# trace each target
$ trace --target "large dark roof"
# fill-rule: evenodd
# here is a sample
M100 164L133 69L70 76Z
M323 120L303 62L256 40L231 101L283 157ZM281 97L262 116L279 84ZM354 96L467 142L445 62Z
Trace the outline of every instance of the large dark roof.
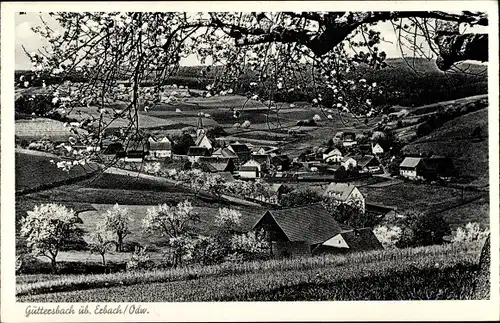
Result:
M208 149L204 147L192 146L190 147L189 147L187 155L190 156L208 156L209 154L209 153Z
M376 237L371 228L361 228L352 230L344 231L340 233L342 237L349 247L350 251L367 251L383 249L383 247L379 240Z
M304 242L312 245L322 243L328 239L342 231L340 226L322 205L321 203L316 203L298 207L273 210L269 210L260 218L262 219L266 214L270 214L277 224L282 230L289 240L293 242ZM260 219L254 227L260 222Z
M171 142L150 142L150 150L171 150Z
M357 165L362 168L371 165L369 164L373 164L377 165L380 164L374 155L365 155L358 158L356 158L357 162Z
M245 144L230 144L231 149L236 153L243 153L250 152L250 151L249 147Z

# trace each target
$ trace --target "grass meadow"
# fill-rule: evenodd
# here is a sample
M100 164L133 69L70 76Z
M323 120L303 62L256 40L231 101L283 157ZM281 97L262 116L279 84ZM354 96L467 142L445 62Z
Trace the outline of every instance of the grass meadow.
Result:
M46 275L39 280L32 277L18 277L16 293L19 302L103 302L230 301L262 301L281 300L296 301L319 300L415 300L438 299L471 299L474 283L474 276L478 266L481 243L473 243L378 251L348 255L330 255L302 258L232 263L210 266L197 266L163 270L129 272L95 275L70 275L66 276Z

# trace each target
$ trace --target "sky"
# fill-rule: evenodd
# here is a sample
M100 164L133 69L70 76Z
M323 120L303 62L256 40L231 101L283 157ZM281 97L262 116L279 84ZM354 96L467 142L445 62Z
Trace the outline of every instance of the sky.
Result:
M29 53L38 49L47 44L40 36L32 32L31 27L41 24L39 13L27 13L24 15L16 15L15 28L15 35L16 39L15 46L15 69L31 69L31 64L22 47L23 45ZM401 52L396 40L396 35L391 24L387 22L378 24L376 28L379 30L384 41L378 46L380 50L385 51L388 57L401 57ZM200 65L200 63L195 55L191 55L181 61L181 65L189 66L196 65ZM51 19L47 14L43 14L44 19L49 23ZM57 27L57 23L53 20L51 26Z

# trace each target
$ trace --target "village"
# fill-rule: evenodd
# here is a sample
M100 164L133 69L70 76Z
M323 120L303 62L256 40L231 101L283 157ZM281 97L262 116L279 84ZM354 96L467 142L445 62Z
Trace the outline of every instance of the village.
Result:
M475 292L472 283L478 269L478 257L490 232L489 115L488 79L484 62L461 62L470 73L446 74L442 60L400 56L378 47L382 33L373 30L370 23L352 28L359 39L366 32L366 40L346 38L346 44L359 48L367 47L371 52L349 52L340 44L322 54L321 46L302 50L296 40L288 42L255 34L248 38L239 38L232 22L273 29L259 17L221 13L195 14L158 12L154 13L52 14L46 17L76 30L75 36L32 33L47 39L59 57L71 52L63 46L65 41L78 48L79 25L110 31L110 40L89 39L90 58L71 67L72 55L63 62L24 49L29 64L15 69L15 210L16 297L21 301L213 301L403 299L462 299ZM276 30L302 28L301 20L331 18L339 13L299 14L284 12L270 15L279 22ZM94 52L93 40L103 52L112 51L108 57ZM378 24L393 23L384 17Z

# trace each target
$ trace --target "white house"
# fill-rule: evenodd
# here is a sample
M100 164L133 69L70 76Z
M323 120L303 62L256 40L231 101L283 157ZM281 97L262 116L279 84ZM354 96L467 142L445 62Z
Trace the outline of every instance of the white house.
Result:
M419 179L423 179L422 171L426 170L425 169L424 161L422 158L416 157L406 157L402 162L399 167L400 169L400 175L409 179L414 180Z
M167 137L167 140L155 142L150 142L149 155L150 158L157 159L168 158L172 157L172 147L171 142L170 142Z
M374 146L372 143L372 153L375 155L379 154L383 154L384 153L384 149L379 145L381 144L376 143Z
M351 157L345 156L347 157L343 157L341 161L341 165L347 170L350 168L355 168L357 165L357 163L355 159Z
M336 148L333 149L327 153L324 153L323 156L323 160L328 163L340 163L342 160L342 153Z
M238 172L241 178L253 179L258 178L262 176L263 165L259 162L253 159L250 159L239 168Z
M323 194L325 196L330 197L340 202L345 203L350 203L358 201L361 203L361 206L363 213L365 209L365 199L364 197L357 187L348 183L336 183L334 182L329 184Z
M213 146L212 143L205 133L202 133L196 140L195 145L199 147L203 147L209 149L207 150L212 150Z

